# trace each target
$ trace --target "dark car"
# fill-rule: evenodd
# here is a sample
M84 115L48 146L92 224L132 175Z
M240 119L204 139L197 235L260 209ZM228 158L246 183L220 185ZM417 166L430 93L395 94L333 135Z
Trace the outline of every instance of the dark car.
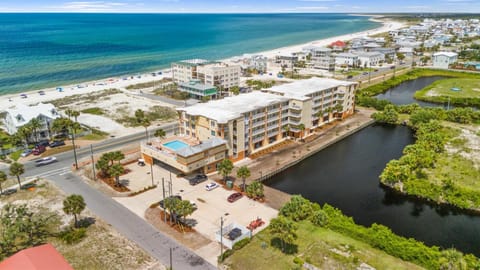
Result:
M32 155L39 155L46 151L46 147L44 146L40 146L42 145L38 146L34 149L32 153L34 154Z
M38 148L40 146L46 147L49 146L49 141L47 140L42 141L38 142L35 146L35 148Z
M177 199L182 200L182 197L179 195L175 195L168 197L171 198L179 198ZM162 200L159 202L159 206L162 208L164 208L164 200Z
M64 146L65 144L65 142L63 141L55 141L49 144L51 145L48 145L52 148L60 146Z
M17 189L6 189L8 190L4 190L2 193L2 195L9 195L13 194L17 192Z
M34 183L28 183L23 185L22 184L21 189L25 190L36 187L36 184Z
M241 229L237 228L232 229L228 234L228 238L231 240L234 240L242 235L242 233Z
M244 196L241 193L237 192L238 193L234 193L229 196L228 195L227 201L228 199L228 202L232 203L236 201L242 197Z
M203 174L199 174L197 175L193 178L189 180L190 185L196 185L207 180L209 178L205 175Z

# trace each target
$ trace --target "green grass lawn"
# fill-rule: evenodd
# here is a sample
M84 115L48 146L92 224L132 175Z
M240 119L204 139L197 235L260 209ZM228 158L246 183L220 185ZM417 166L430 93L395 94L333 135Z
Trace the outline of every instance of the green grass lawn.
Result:
M96 115L104 115L105 113L105 112L102 108L96 107L91 107L93 108L88 108L81 111L83 113L91 114Z
M447 79L439 80L433 83L427 87L419 91L415 95L415 97L443 96L449 97L464 98L480 98L480 79L456 78L454 79ZM451 89L456 87L462 89L459 91L452 91Z
M295 242L298 246L298 250L296 254L288 255L284 254L278 249L270 246L271 236L268 232L268 230L264 230L256 235L248 245L236 252L224 262L231 267L228 269L294 269L298 268L293 261L294 257L299 257L304 261L314 265L321 269L355 269L363 262L368 264L378 269L424 269L418 266L391 256L362 242L353 239L325 228L315 226L309 222L305 221L299 223L298 238ZM262 243L266 244L263 248Z

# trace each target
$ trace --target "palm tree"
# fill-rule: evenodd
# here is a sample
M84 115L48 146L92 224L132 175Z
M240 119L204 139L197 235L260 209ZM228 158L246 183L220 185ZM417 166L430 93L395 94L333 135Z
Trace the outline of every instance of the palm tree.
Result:
M298 229L298 225L294 222L287 218L283 216L279 215L278 217L273 219L270 221L269 230L272 235L280 240L282 252L285 252L285 247L286 249L287 244L292 244L297 237L296 230Z
M299 124L298 128L300 129L301 133L301 139L303 139L305 127L306 126L302 123L303 124Z
M282 128L285 130L285 131L288 138L289 138L290 129L290 125L287 125Z
M63 202L63 211L67 214L73 214L74 216L74 226L77 227L77 215L81 215L79 214L85 209L86 205L85 201L81 195L71 194L73 195L68 196Z
M323 108L321 109L317 112L317 117L319 118L318 122L319 120L319 124L323 122L323 116L325 112L324 112Z
M80 112L78 111L72 110L71 115L73 118L74 116L75 122L79 122L77 120L77 118L80 114Z
M243 166L239 168L237 172L237 177L241 177L243 182L242 191L245 191L245 186L246 178L250 177L251 174L250 171L247 166Z
M108 172L110 176L114 177L115 179L115 184L116 186L120 186L119 177L120 176L124 173L124 169L122 165L118 163L116 164L115 164L110 167Z
M177 211L180 216L183 217L184 223L186 223L186 217L194 212L194 209L191 202L187 200L183 200L179 202L176 208Z
M35 141L36 142L38 142L37 131L43 126L38 118L34 118L30 120L28 124L30 127L34 135Z
M20 188L21 188L20 175L21 175L25 172L24 165L20 163L16 162L15 162L10 165L9 172L11 176L16 176L17 178L18 183Z
M0 195L4 194L3 193L2 184L3 183L7 181L7 175L4 173L6 172L0 171Z
M138 122L142 122L140 121L145 118L145 114L143 110L139 109L138 108L135 112L135 114L134 114L136 119L137 119Z
M32 134L32 130L28 124L20 127L17 131L17 135L25 139L25 145L27 146L30 138Z
M218 170L224 177L224 181L226 181L228 175L232 172L233 168L233 164L231 160L227 159L223 159L218 165Z
M143 118L141 121L141 125L145 128L145 132L147 141L147 143L149 138L148 133L148 128L151 124L151 123L147 118Z
M158 129L154 132L154 136L160 139L164 139L166 135L166 132L162 129Z
M73 112L74 111L70 109L66 109L65 112L65 114L69 117L67 118L71 119Z

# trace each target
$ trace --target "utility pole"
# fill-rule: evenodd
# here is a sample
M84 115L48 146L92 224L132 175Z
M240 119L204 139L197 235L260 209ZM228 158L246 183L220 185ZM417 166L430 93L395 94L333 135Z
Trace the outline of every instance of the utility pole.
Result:
M167 222L166 218L165 203L165 188L164 179L162 176L162 186L163 196L164 208L163 206L164 210L164 220L165 224Z
M96 175L95 168L94 159L93 152L93 148L92 144L90 144L90 148L91 158L92 165L93 177L94 181L96 181Z
M75 124L72 128L71 126L72 130L72 142L74 155L75 165L75 169L78 170L78 163L76 151L75 140Z
M371 76L371 62L369 59L369 84L370 86Z
M170 261L170 270L173 270L172 254L172 248L170 247L169 257Z
M153 157L152 159L152 163L150 165L150 172L151 176L152 186L154 186L154 182L153 169Z
M223 260L223 255L222 257L223 253L223 226L224 222L223 219L223 215L221 218L220 238L220 247L221 251L220 256L222 262Z

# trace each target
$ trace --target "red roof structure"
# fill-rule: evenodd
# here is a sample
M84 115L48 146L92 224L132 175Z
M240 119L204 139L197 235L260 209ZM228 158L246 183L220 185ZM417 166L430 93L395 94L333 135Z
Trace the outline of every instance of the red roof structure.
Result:
M50 244L46 244L39 246L30 248L20 251L8 258L0 262L0 270L74 270L68 263L60 253Z
M342 48L346 46L346 43L342 41L338 40L334 42L330 45L333 47L338 47Z

